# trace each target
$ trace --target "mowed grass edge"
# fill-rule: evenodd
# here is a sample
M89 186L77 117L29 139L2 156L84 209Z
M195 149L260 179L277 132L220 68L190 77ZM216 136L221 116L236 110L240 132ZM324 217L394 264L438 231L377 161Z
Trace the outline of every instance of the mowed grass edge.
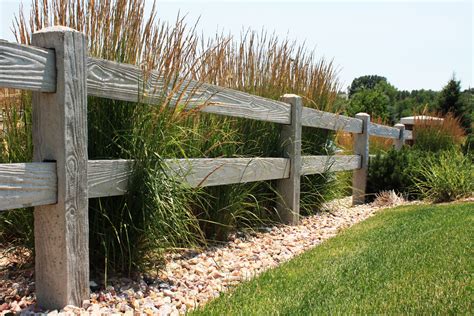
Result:
M264 315L268 314L297 315L338 313L349 314L359 313L418 314L469 314L473 312L474 238L474 203L453 203L455 204L407 206L384 210L373 217L342 232L337 236L317 247L274 269L267 271L255 279L245 283L210 303L203 309L196 311L192 315Z

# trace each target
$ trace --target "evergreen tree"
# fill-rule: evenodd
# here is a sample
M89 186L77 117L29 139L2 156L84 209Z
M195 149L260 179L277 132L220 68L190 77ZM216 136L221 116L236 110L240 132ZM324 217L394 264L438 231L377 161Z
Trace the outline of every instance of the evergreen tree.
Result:
M444 115L451 113L456 117L459 118L462 125L468 134L471 128L471 112L472 108L469 103L469 98L462 97L460 81L457 81L453 75L453 78L449 80L446 86L442 90L439 95L438 110Z
M448 113L453 113L457 118L462 112L462 104L460 103L461 89L460 81L456 81L454 76L447 84L442 90L439 97L439 109L442 114L445 115Z

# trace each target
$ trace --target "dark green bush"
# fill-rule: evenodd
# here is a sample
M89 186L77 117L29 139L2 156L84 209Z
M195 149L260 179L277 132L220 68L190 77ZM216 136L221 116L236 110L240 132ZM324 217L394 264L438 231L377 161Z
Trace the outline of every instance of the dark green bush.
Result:
M392 190L403 195L407 198L411 199L424 198L436 202L446 202L471 195L474 190L474 166L471 155L464 154L459 150L454 149L436 152L423 151L405 148L400 151L391 150L384 154L379 154L370 160L367 188L368 200L372 200L375 194L381 191Z
M374 199L376 193L383 191L392 190L408 198L412 199L418 196L417 192L413 190L413 174L417 167L415 167L426 154L406 147L399 151L392 149L385 153L379 153L370 159L367 186L367 198L369 202Z

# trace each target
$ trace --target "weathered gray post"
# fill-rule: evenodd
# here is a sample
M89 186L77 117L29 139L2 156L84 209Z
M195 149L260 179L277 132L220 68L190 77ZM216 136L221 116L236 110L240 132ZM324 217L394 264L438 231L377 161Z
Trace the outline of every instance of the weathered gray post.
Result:
M395 150L401 150L405 142L405 138L404 133L405 129L405 125L399 123L394 126L394 127L400 130L400 135L399 139L394 139L394 142L393 142Z
M88 211L87 172L87 105L86 70L87 47L85 35L67 27L57 26L46 28L32 35L32 45L54 49L56 61L56 92L52 93L33 92L33 127L34 161L56 161L58 187L56 204L36 207L34 211L35 243L35 278L36 294L39 305L47 309L57 309L69 304L80 305L89 295Z
M282 222L288 224L297 224L299 220L300 190L301 156L301 144L302 126L301 121L303 104L301 97L291 94L285 94L280 100L291 105L291 121L290 125L283 125L281 133L281 145L283 149L283 156L290 159L290 177L286 179L278 180L277 185L278 198L277 209Z
M353 175L353 205L363 204L365 201L365 196L366 190L368 169L369 157L369 137L370 119L370 115L366 113L358 113L355 117L362 120L363 123L362 128L362 133L358 134L355 134L354 147L354 155L361 155L361 168L354 170Z

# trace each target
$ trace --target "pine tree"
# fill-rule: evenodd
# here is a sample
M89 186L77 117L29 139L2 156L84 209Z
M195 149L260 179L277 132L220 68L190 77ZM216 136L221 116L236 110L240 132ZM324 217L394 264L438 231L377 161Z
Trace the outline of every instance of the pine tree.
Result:
M457 81L454 75L448 82L446 86L442 90L440 93L439 98L438 108L441 114L445 115L451 112L455 117L459 119L464 129L469 133L471 125L470 108L466 102L466 98L462 98L461 87L460 81Z
M442 114L445 115L448 113L452 113L454 116L459 117L462 112L462 105L460 101L461 92L461 88L460 81L456 81L454 75L453 77L442 90L440 94L439 101L439 109Z

